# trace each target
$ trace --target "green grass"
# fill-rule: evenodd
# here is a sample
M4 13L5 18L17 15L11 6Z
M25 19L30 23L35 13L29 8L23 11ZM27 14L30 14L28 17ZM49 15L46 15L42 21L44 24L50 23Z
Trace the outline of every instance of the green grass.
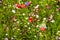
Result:
M49 0L51 1L45 0L28 0L29 1L33 2L28 6L26 7L28 8L23 8L17 9L12 6L16 3L19 4L19 1L20 0L2 0L2 4L0 4L0 39L3 40L4 40L7 36L8 40L12 40L11 38L12 36L13 40L55 40L56 40L56 36L60 37L58 36L60 36L59 34L55 34L59 31L60 31L60 9L59 11L55 11L58 10L56 9L60 7L60 1L59 3L54 1L57 1L55 0ZM43 18L47 18L48 20L48 17L52 14L50 13L54 12L53 16L53 20L55 20L55 22L53 23L49 22L51 21L45 22L47 27L47 29L43 32L41 31L39 27L40 27L40 25L37 29L36 26L37 25L38 25L42 24ZM34 15L35 14L39 15L39 18L33 17L34 19L32 20L36 19L36 21L29 24L28 23L28 19L25 18L29 18L29 15L33 10L36 5L40 5L39 6L40 11L38 12L34 11ZM17 21L13 22L11 19L11 16L14 16L15 17ZM48 9L46 8L46 4L49 4L50 9ZM27 0L22 0L21 0L20 4L21 3L23 2L24 4ZM15 14L11 12L13 11L11 10L15 10L16 13ZM23 16L23 13L25 13L25 16ZM58 4L59 7L57 7ZM19 23L16 22L19 21ZM11 6L10 7L10 5L11 5ZM45 12L44 13L44 11L45 11ZM38 20L39 20L39 21L38 22ZM29 28L30 28L30 29L29 30ZM19 29L19 30L18 31L18 29ZM7 34L9 35L6 35Z

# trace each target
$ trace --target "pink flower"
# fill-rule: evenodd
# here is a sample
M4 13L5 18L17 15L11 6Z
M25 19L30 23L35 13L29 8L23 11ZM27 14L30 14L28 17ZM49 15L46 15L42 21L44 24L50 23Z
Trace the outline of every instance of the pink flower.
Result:
M45 28L43 27L40 28L41 31L45 31Z

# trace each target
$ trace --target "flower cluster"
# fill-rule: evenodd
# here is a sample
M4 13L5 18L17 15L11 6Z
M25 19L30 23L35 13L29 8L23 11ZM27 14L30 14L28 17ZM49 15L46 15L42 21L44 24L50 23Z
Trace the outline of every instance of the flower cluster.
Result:
M15 4L14 7L18 9L19 8L25 8L31 4L31 2L26 2L23 4Z

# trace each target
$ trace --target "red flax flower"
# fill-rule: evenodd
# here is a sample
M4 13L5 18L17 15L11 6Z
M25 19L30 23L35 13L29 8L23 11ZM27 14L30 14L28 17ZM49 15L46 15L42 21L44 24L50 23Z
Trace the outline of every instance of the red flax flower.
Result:
M21 4L21 8L26 8L26 5L25 4Z
M30 16L28 20L30 23L33 22L33 18L31 17Z
M21 5L19 4L15 4L16 9L17 8L21 8Z
M46 28L46 23L44 22L40 25L40 29L39 27L40 31L44 32L47 27Z

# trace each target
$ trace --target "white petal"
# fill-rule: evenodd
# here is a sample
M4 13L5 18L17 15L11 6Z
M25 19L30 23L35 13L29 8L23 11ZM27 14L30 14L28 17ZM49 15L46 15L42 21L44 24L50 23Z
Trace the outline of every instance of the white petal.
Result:
M27 29L32 29L30 27Z
M39 18L38 14L37 16L36 14L36 18Z
M23 13L23 17L25 14L26 13Z
M38 5L34 8L36 9L40 6Z
M14 39L12 36L11 39Z
M58 36L56 36L56 40L58 40Z
M14 21L17 21L17 19L14 19Z
M56 21L54 20L50 21L53 23Z
M46 18L43 18L43 20L46 20Z
M6 35L8 35L7 33Z
M27 24L29 25L31 23L28 22Z
M35 26L38 28L39 26L40 25Z
M47 28L45 23L43 23L39 26L42 27Z
M6 40L8 40L8 38L3 39Z
M16 22L19 23L19 21Z
M29 17L24 18L27 20L28 18Z
M12 10L13 13L16 13L15 10Z
M21 29L16 29L19 31Z
M38 36L34 35L35 38Z

